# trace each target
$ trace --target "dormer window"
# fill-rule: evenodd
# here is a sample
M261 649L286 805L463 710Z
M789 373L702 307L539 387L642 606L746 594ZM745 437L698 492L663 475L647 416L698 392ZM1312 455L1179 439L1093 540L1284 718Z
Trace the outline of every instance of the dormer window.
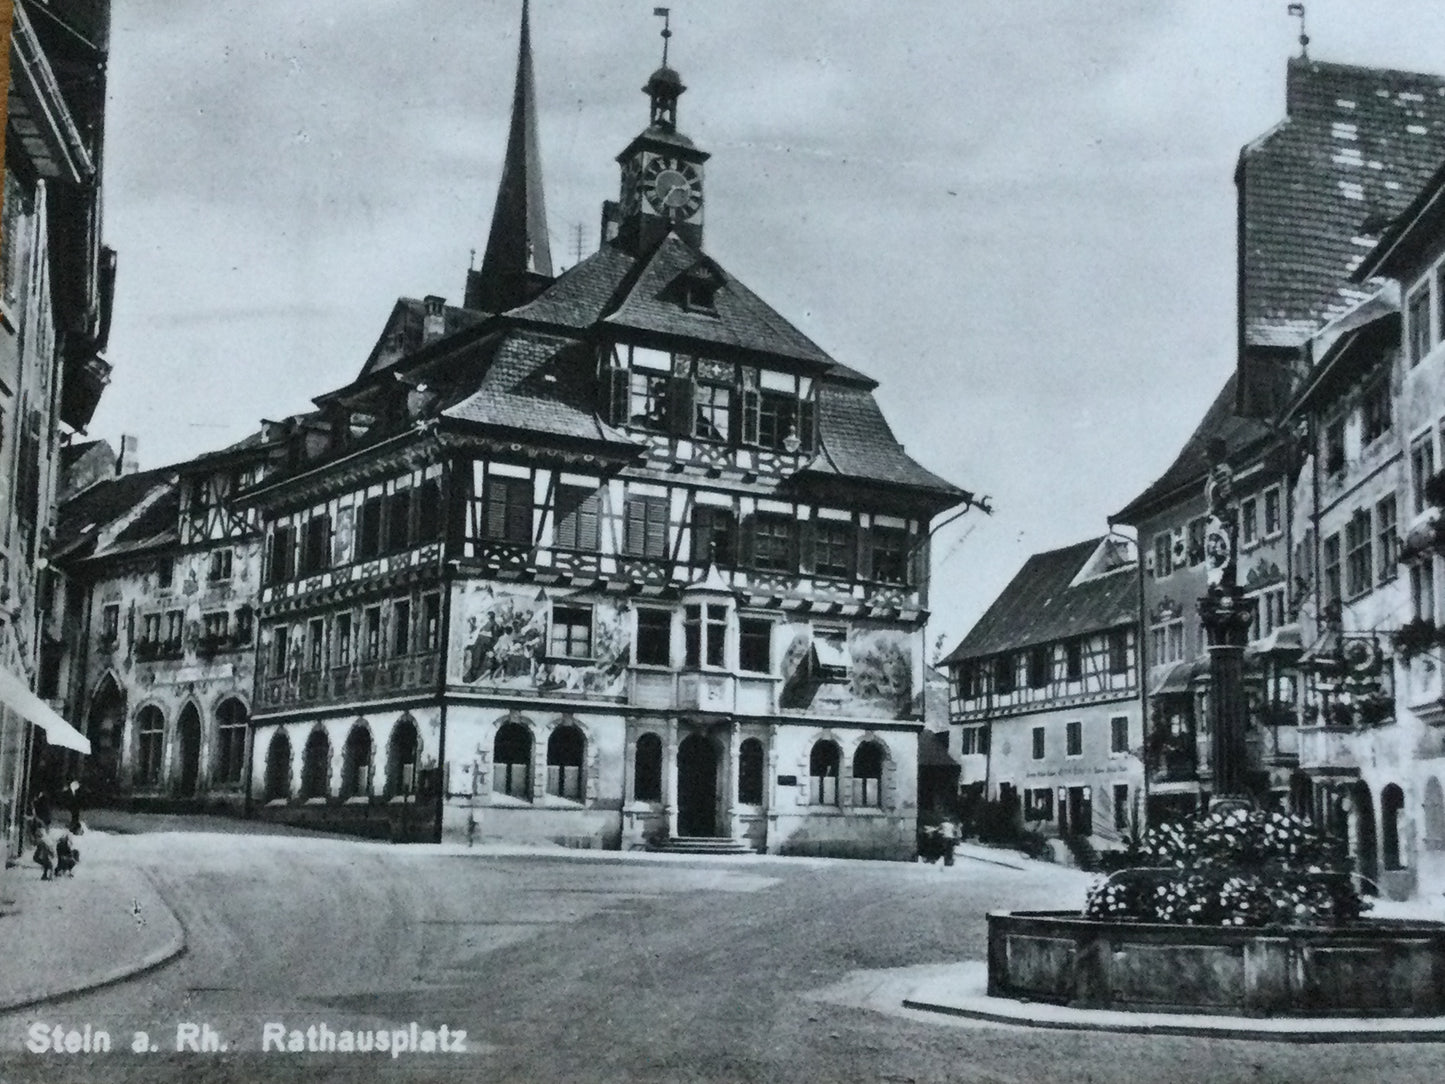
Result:
M724 283L723 276L712 266L706 262L695 265L672 282L667 289L666 297L687 311L712 316L717 316L716 295Z

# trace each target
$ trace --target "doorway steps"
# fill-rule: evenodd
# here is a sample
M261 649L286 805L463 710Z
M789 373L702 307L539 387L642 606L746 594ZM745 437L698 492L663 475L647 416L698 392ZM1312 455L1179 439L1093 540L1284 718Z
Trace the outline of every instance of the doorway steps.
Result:
M660 853L704 855L734 855L757 854L755 848L740 840L724 837L698 837L678 836L649 848Z

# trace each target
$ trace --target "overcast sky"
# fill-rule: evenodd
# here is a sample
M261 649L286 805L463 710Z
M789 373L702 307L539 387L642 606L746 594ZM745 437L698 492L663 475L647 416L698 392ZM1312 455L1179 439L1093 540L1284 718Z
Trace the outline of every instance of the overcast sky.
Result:
M993 496L995 516L969 515L937 535L932 631L955 643L1030 554L1103 532L1106 519L1166 467L1227 377L1234 360L1234 163L1240 146L1282 118L1286 59L1299 49L1285 0L1164 2L753 0L673 0L672 62L690 88L680 102L680 128L709 152L705 246L712 255L838 359L881 380L878 396L899 438L921 462L970 491ZM90 432L97 436L139 435L142 465L156 466L224 445L355 376L397 297L438 293L459 304L471 248L484 248L514 76L519 0L115 0L105 176L105 235L121 255L110 356L115 372ZM641 84L660 59L654 0L533 0L532 17L544 176L555 267L596 248L601 200L617 195L616 155L648 119ZM1445 7L1436 0L1309 0L1311 53L1319 59L1445 72Z

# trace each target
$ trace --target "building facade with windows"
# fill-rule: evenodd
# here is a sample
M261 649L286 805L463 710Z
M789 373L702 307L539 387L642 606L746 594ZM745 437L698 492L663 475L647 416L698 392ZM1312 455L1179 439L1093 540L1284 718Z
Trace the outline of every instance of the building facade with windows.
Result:
M72 0L63 4L18 0L4 6L0 44L8 56L8 89L0 104L3 134L3 194L0 201L0 667L22 692L39 687L42 654L54 647L53 586L43 571L49 558L63 438L87 426L111 371L102 356L108 335L116 255L101 244L101 194L109 0ZM69 755L50 740L34 709L13 710L25 697L17 695L0 702L0 831L8 858L20 849L20 823L31 795L40 789L55 793L64 785ZM50 726L64 726L51 705Z
M906 456L873 400L874 381L828 356L702 250L706 154L677 128L681 78L665 66L648 79L649 125L620 153L620 198L604 204L600 249L556 278L548 254L525 12L512 124L486 258L469 276L462 310L427 297L412 341L397 348L396 316L355 381L319 398L327 444L243 495L263 516L269 542L260 597L251 790L260 815L424 838L546 839L613 848L683 836L733 839L767 852L911 856L914 843L930 520L969 497Z
M980 767L988 798L1017 802L1025 823L1054 836L1080 835L1096 846L1120 847L1142 824L1144 794L1139 655L1139 568L1131 543L1119 536L1107 536L1031 557L946 660L952 681L950 717L960 734L964 786L978 782Z
M82 763L80 779L95 801L117 801L144 808L208 808L243 813L246 802L250 709L253 692L255 623L261 571L261 539L257 512L232 508L231 494L258 481L286 443L274 437L275 425L233 447L171 467L94 479L66 497L58 517L55 571L65 603L65 626L82 631L65 639L65 650L55 662L56 692L91 742L93 754Z
M1311 779L1299 771L1308 659L1328 650L1315 633L1325 595L1364 597L1380 589L1379 539L1391 512L1384 499L1393 461L1378 387L1350 421L1339 411L1303 438L1289 412L1310 372L1310 340L1376 292L1350 277L1370 247L1430 175L1445 148L1445 85L1439 77L1300 58L1288 62L1284 120L1241 149L1235 177L1238 200L1238 350L1235 373L1167 472L1112 520L1137 527L1145 557L1145 651L1151 819L1194 809L1208 798L1213 775L1207 726L1208 664L1195 606L1205 587L1201 549L1205 478L1216 457L1233 471L1232 511L1239 519L1238 575L1255 602L1255 625L1246 657L1249 765L1256 790L1306 813L1313 812ZM1347 478L1351 449L1363 449L1380 479ZM1313 439L1326 484L1319 500L1311 489L1316 468L1304 469Z

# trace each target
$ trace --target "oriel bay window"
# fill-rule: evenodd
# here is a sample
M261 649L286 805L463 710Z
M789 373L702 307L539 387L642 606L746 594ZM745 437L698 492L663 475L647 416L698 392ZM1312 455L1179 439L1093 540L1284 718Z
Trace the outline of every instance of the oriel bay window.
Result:
M592 610L590 606L554 604L552 608L552 615L548 653L550 657L561 659L590 659L592 655Z
M725 604L708 603L684 606L684 629L685 665L693 669L702 666L719 667L725 666L725 652L728 608Z

